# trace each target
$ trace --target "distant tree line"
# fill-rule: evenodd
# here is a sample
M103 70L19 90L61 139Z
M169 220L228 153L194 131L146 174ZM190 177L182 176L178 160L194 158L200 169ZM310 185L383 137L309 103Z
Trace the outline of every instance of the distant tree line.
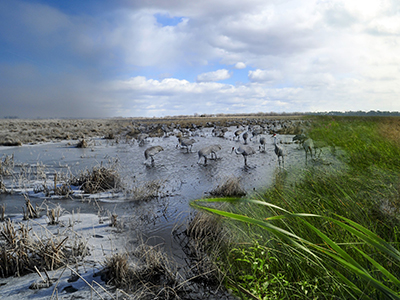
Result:
M341 116L400 116L400 112L396 111L388 111L372 110L367 112L365 111L349 111L343 112L339 111L321 112L317 112L309 113L307 114L314 115L320 115Z

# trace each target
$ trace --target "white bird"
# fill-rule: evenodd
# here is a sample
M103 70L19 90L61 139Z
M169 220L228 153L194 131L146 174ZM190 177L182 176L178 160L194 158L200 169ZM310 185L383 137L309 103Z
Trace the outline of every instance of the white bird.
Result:
M273 135L274 139L274 144L275 148L274 150L276 155L277 155L279 166L281 165L281 161L282 160L282 164L284 168L284 149L279 145L278 145L276 140L277 140L276 134ZM281 158L281 160L280 161L280 156Z
M154 163L154 159L153 156L162 151L164 151L164 149L160 146L154 146L147 148L144 153L144 154L146 161L149 157L151 158L151 162L152 164Z
M243 156L244 160L244 163L246 167L247 165L247 156L252 155L256 153L254 149L252 147L243 145L240 145L238 148L232 147L232 151L231 152L235 151L236 154L241 154Z
M203 148L198 151L198 154L199 158L198 163L200 163L202 157L204 157L204 165L208 164L207 163L207 155L211 154L211 159L214 154L214 158L217 159L217 157L216 152L220 151L222 148L219 144L215 144Z
M193 145L196 141L197 140L182 137L178 137L178 143L177 148L179 144L181 147L185 147L187 150L188 153L189 151L189 146L190 148L190 152L191 150Z
M260 144L259 149L260 153L261 151L265 152L265 148L267 141L265 136L261 136L260 139Z

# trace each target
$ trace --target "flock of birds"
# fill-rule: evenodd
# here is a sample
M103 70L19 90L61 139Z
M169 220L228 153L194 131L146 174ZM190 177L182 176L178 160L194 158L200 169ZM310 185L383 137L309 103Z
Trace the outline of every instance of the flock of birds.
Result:
M265 152L266 150L267 138L263 135L263 131L258 129L250 131L250 130L239 129L235 131L233 139L240 140L240 136L244 139L244 144L242 144L237 147L232 147L231 153L235 152L238 155L242 155L244 159L244 163L245 167L248 167L247 162L247 157L255 154L256 150L252 147L248 145L248 141L259 136L259 152ZM293 137L293 142L299 142L305 151L306 165L309 154L313 159L313 149L315 157L317 148L316 148L312 139L303 134L298 134ZM207 165L208 156L211 159L217 159L217 152L222 149L221 145L217 144L212 145L206 146L198 150L198 165L204 159L204 165ZM274 152L278 160L279 166L284 168L284 159L286 154L284 149L281 144L278 144L275 132L272 136L274 140L273 144L274 146ZM175 148L186 148L187 153L192 152L193 144L197 142L194 138L178 136L178 143ZM151 164L154 165L154 156L164 150L162 146L156 145L158 146L151 146L144 151L145 160L151 159ZM140 139L138 137L139 145L143 145L145 137L141 136Z

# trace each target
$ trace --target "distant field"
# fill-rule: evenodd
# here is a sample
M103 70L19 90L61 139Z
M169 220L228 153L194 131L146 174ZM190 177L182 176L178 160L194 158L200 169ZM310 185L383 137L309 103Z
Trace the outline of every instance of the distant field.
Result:
M134 136L139 133L135 128L139 124L147 125L154 124L154 129L153 136L161 135L162 137L163 132L160 128L163 124L169 126L172 124L179 125L183 128L194 125L199 126L231 126L247 124L255 124L269 120L273 121L278 120L298 120L306 116L285 115L281 116L276 115L272 116L257 116L251 115L247 116L239 115L236 116L196 117L179 117L157 118L121 118L99 119L42 119L38 120L22 119L0 119L0 145L15 146L30 143L35 143L64 140L77 140L81 139L101 136L108 137L115 137L124 134Z

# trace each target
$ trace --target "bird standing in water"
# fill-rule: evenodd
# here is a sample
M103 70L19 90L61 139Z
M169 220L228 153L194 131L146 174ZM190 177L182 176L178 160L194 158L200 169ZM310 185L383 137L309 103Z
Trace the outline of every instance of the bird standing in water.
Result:
M267 141L265 136L261 136L260 138L260 142L259 151L261 152L265 152L265 148Z
M242 145L237 148L233 147L232 148L231 154L234 150L236 154L241 154L243 156L244 160L244 163L246 167L247 165L247 156L252 155L256 153L254 149L253 148L249 146Z
M276 134L273 135L274 139L274 144L275 148L274 150L276 155L277 155L279 166L281 165L281 161L282 159L282 165L284 168L284 151L283 147L277 144L277 139ZM281 160L280 159L281 157Z
M180 145L181 147L185 147L187 150L187 154L189 151L189 147L190 149L190 153L192 148L193 144L197 141L192 138L191 139L182 137L178 137L178 143L176 147L178 147Z
M312 160L313 156L313 150L314 148L316 154L316 151L314 147L314 141L306 136L302 134L300 135L298 135L294 136L292 140L295 141L295 140L299 140L305 151L306 165L307 163L308 156L308 152L310 153L311 157Z
M151 159L151 163L154 164L154 160L153 156L162 151L164 151L164 149L160 146L153 146L148 148L147 148L144 153L145 158L146 160L150 157Z
M247 144L247 140L249 136L249 131L245 131L247 132L244 132L242 136L244 140L244 144Z
M207 155L211 154L211 159L214 154L214 158L217 159L217 157L216 152L221 150L222 148L220 145L216 144L215 145L211 145L203 148L198 151L198 154L199 158L198 163L200 163L202 157L204 157L204 165L208 164L207 163Z

